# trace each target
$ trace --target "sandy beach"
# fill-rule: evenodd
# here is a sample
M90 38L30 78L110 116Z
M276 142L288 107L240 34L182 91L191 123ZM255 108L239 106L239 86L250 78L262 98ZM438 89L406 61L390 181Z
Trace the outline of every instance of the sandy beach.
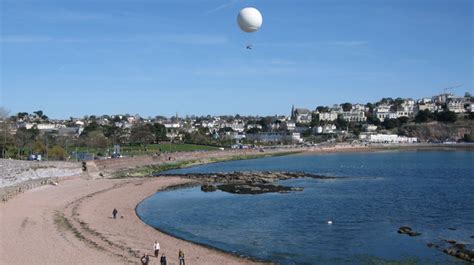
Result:
M56 186L46 186L32 190L16 197L7 203L0 205L1 230L0 264L114 264L139 263L139 257L145 252L151 254L154 241L159 240L161 247L161 253L165 253L170 264L179 264L177 256L179 249L183 250L189 264L258 264L254 262L202 246L177 239L160 232L145 224L135 215L135 207L143 199L168 186L182 184L188 181L178 178L168 178L112 180L111 179L87 180L77 178L63 182ZM117 220L112 218L112 210L115 206L119 211ZM159 264L159 260L154 257L150 259L150 264Z

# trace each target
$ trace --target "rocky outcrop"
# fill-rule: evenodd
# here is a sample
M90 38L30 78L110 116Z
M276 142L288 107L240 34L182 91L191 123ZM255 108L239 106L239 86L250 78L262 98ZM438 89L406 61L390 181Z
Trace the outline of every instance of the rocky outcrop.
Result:
M305 173L303 172L280 172L262 171L257 172L240 172L218 173L200 173L178 174L166 174L166 176L178 176L184 178L192 179L205 184L213 183L228 184L249 184L253 185L258 184L267 184L272 183L279 180L285 180L297 178L331 179L335 179L336 177Z
M470 262L474 263L474 251L472 248L468 248L465 244L459 243L455 240L451 239L444 239L436 243L429 242L426 247L437 249L445 253L460 259ZM406 234L410 236L416 236L421 235L421 233L413 231L411 227L405 226L399 227L398 233L402 234Z
M304 188L295 187L291 187L278 185L268 184L257 184L253 185L243 184L225 184L221 185L218 185L217 188L222 191L237 194L251 194L274 193L276 192L281 193L285 193L295 191L302 191Z
M281 180L285 180L297 178L330 179L335 179L336 177L304 173L302 172L280 172L262 171L260 172L241 172L219 173L200 173L178 174L164 174L167 176L179 176L179 177L191 179L201 184L201 191L206 192L212 192L218 189L222 191L237 194L259 194L272 192L285 193L287 192L302 191L303 188L278 185L271 184L274 182ZM217 186L212 184L218 184Z
M412 237L421 235L421 233L414 231L413 231L411 227L405 226L403 226L399 228L398 233L402 234L406 234Z
M201 186L201 191L206 192L213 192L217 190L217 187L213 185L205 184Z
M474 120L461 120L454 123L449 123L435 122L415 124L415 123L406 124L399 129L399 133L411 137L417 137L420 141L437 140L443 141L449 139L458 140L463 138L465 134L472 134L474 131Z
M442 251L450 255L466 261L473 262L474 264L474 251L471 250L467 248L464 244L459 244L459 243L447 248Z

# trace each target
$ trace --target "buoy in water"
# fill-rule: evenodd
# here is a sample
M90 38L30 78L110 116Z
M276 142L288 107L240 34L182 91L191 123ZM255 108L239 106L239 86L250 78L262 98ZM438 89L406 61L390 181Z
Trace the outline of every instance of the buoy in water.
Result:
M327 222L328 225L330 225L334 223L330 220L328 221Z

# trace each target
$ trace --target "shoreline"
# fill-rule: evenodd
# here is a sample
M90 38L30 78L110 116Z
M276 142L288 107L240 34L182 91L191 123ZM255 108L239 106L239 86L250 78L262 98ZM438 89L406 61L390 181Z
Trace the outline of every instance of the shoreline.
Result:
M159 232L168 236L200 246L213 251L216 251L225 255L230 255L236 258L243 259L253 262L264 264L273 264L271 261L259 259L254 257L248 256L241 253L235 252L229 252L207 244L192 241L185 238L166 231L160 229L147 224L139 215L137 211L138 206L144 201L155 195L156 193L169 191L199 186L200 184L191 180L187 183L172 185L166 187L160 190L158 190L154 193L144 198L144 199L137 203L135 210L136 217L145 224Z
M9 238L13 240L2 240L0 248L0 263L13 264L50 263L114 263L125 264L138 262L140 254L151 253L154 240L158 239L170 262L177 262L177 252L181 247L186 255L187 261L196 264L269 264L259 260L207 246L182 239L145 224L136 213L136 208L144 200L158 192L168 189L175 189L177 185L190 185L191 180L174 177L134 178L113 179L109 178L94 178L79 176L68 180L62 180L59 186L41 186L20 194L9 201L0 205L0 214L2 221L0 232L3 238ZM421 146L389 148L383 146L378 148L362 146L352 146L348 145L315 150L310 148L300 149L299 155L319 153L323 154L353 152L382 151L400 151L417 149ZM111 221L111 211L115 206L125 218ZM159 264L158 260L152 257L149 264ZM127 167L115 169L117 171L124 170L134 165L127 165ZM430 150L439 150L440 146L431 146ZM448 150L460 150L456 147L449 146ZM474 150L473 145L466 149L470 151ZM115 170L110 168L107 174ZM186 154L192 158L194 154ZM201 159L206 155L201 153Z
M65 181L59 186L47 186L19 195L6 204L0 205L2 220L1 233L3 238L9 238L13 240L2 240L0 250L0 264L63 263L84 263L93 264L106 263L120 264L137 263L143 253L152 253L153 242L157 239L161 246L161 253L166 252L169 264L177 264L177 254L179 249L183 250L186 256L186 260L192 264L265 264L244 257L187 241L166 234L142 222L136 212L137 204L162 189L192 182L185 179L171 177L167 178L137 178L122 180L103 179L99 180L86 180L79 178ZM111 212L112 208L118 208L119 218L113 220ZM151 257L150 264L159 264L158 259Z

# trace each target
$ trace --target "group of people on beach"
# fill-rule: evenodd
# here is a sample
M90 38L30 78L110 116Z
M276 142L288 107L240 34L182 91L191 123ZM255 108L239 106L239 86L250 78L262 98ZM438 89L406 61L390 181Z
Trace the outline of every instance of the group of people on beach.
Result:
M156 241L155 240L153 247L155 259L159 257L160 248L160 244ZM184 253L180 248L178 254L179 264L181 265L185 265L185 260ZM143 265L148 265L150 260L149 254L145 253L144 254L140 260ZM167 259L165 255L165 253L162 253L160 260L160 265L168 265ZM118 211L115 207L112 212L113 218L116 219L118 212Z
M153 247L155 259L159 257L160 245L158 242L159 241L155 241ZM180 249L178 253L179 264L181 265L185 265L185 263L184 252ZM149 254L145 253L144 254L141 258L141 261L142 265L148 265L150 260ZM162 253L160 260L160 265L168 265L167 259L165 255L165 253Z

